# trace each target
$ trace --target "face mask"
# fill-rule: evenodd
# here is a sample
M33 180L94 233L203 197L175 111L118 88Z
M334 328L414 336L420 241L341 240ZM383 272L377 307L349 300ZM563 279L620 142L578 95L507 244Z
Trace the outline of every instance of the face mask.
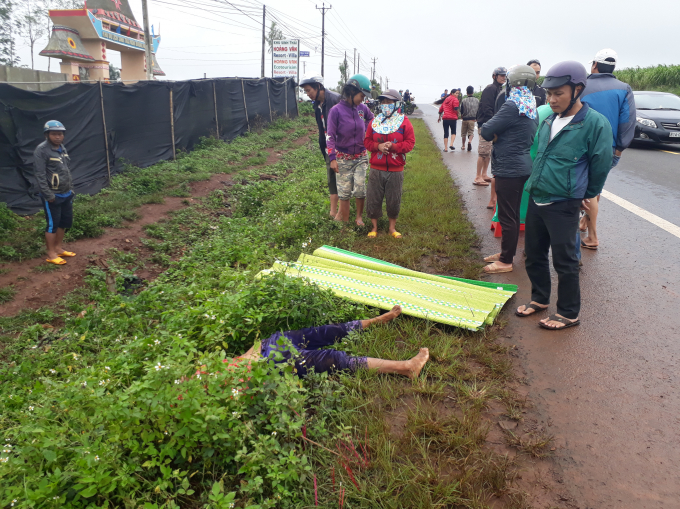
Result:
M386 116L388 116L392 114L395 108L395 104L393 103L391 104L383 104L381 105L381 109L382 113Z

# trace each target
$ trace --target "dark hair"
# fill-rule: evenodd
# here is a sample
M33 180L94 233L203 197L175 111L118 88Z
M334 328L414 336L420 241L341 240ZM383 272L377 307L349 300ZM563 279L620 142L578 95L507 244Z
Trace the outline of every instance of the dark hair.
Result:
M608 56L605 60L612 62L614 62L610 65L601 63L596 63L597 68L599 73L613 73L613 72L615 68L615 63L613 58Z
M466 88L466 92L468 95L472 95L474 92L474 88L473 86L469 86Z
M342 91L341 93L343 98L347 100L353 98L356 94L361 93L363 92L356 87L355 86L347 84L343 86Z
M529 66L533 65L531 64L536 64L540 66L538 67L542 67L540 61L537 59L532 59L526 64Z

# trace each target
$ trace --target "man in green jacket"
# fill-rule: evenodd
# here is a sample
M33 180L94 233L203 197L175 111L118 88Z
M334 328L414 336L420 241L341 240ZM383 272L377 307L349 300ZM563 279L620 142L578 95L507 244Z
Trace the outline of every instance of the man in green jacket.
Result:
M525 228L526 271L532 284L532 301L516 310L517 316L526 317L548 308L551 291L549 253L552 249L553 265L558 276L557 313L539 321L541 327L552 331L579 325L580 301L579 266L576 251L576 242L580 207L587 209L589 201L601 192L612 164L611 126L605 117L581 102L579 98L586 84L587 74L584 66L578 62L568 61L557 64L550 69L543 84L547 92L548 101L554 113L541 124L538 133L538 148L526 189L530 196Z

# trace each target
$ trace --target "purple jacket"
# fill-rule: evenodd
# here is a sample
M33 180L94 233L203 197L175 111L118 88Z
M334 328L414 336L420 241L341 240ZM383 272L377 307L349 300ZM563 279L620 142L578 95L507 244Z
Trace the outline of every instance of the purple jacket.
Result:
M374 116L367 106L363 103L356 107L350 106L346 100L342 100L329 111L327 122L327 150L330 161L336 160L336 156L337 152L353 155L360 154L366 151L364 144L364 140L368 125L373 121Z

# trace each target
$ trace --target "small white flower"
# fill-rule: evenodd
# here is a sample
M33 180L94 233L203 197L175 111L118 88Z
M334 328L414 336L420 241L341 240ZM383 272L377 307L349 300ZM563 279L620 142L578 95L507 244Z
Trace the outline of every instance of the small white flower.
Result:
M274 430L272 433L272 436L276 436L277 434L276 430L275 432Z
M32 394L32 390L30 388L28 392L30 393L28 394Z
M201 380L199 379L201 379L201 375L199 374L196 375L197 379Z
M163 366L162 366L160 362L155 366L155 370L158 371L159 371L165 367Z
M74 360L78 360L78 358L77 354L73 353L72 355L73 355Z
M59 496L55 496L54 495L53 500L58 500L59 498Z
M216 316L214 315L210 318L213 320L217 319L216 318Z
M89 451L85 451L84 454L86 454L86 455L91 453Z
M105 383L103 380L99 382L100 387L101 386L105 384Z
M52 369L49 370L51 374L56 374L56 370Z
M178 337L180 338L183 336L180 334L178 334Z
M156 345L160 345L162 343L158 340L154 340L154 344Z
M6 457L4 458L0 458L0 463L4 463L8 462L9 458L10 457Z
M220 324L224 324L224 320L221 319L219 322Z
M161 291L160 294L164 294L164 291Z
M137 336L135 336L134 339L137 340Z
M86 381L82 383L81 386L83 387L87 387L87 383Z
M30 349L37 349L38 347L39 346L35 345Z
M95 461L99 461L99 459L100 459L98 455L95 455Z
M15 500L12 500L11 504L12 508L17 501L17 499L13 499Z
M166 435L168 435L168 432L166 431L163 433Z
M178 384L180 384L180 380L178 379L173 383Z
M29 406L28 409L29 411L33 411L34 410L34 406Z

